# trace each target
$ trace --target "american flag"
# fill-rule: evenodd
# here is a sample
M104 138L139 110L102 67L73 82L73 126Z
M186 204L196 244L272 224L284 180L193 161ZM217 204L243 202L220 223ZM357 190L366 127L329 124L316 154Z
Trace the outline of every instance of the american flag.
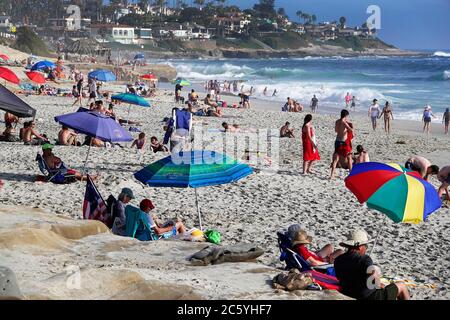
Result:
M89 175L87 177L87 181L85 194L83 206L83 218L85 219L98 220L106 223L107 217L106 218L107 208L105 202L101 196Z

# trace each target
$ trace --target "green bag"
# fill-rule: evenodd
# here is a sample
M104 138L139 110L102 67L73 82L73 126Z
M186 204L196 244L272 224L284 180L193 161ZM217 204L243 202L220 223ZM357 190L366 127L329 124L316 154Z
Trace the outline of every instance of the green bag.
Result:
M206 236L207 241L216 244L220 244L221 238L221 234L216 230L208 230L204 232L205 238Z

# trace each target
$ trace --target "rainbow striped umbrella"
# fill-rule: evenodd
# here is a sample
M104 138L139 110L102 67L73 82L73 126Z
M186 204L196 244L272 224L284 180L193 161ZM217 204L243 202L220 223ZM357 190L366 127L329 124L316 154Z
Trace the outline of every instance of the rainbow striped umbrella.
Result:
M386 164L374 162L368 162L355 165L350 174L345 180L345 185L357 198L360 203L367 202L368 207L375 209L384 213L392 220L397 223L401 222L408 223L419 223L426 220L428 215L441 208L441 202L434 187L422 178L417 172L411 171L397 164Z
M198 203L197 188L202 187L231 183L241 179L253 173L253 169L247 165L239 162L226 155L214 151L200 150L198 151L187 151L173 154L151 164L134 174L135 178L143 183L153 187L169 187L186 188L191 187L195 189L196 201L197 208L200 224L200 229L202 229L201 216Z

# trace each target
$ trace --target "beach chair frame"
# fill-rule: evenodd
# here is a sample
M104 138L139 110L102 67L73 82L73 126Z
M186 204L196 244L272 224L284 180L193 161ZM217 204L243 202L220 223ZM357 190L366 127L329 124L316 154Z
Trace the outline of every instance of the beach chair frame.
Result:
M42 174L44 174L46 177L47 182L51 182L57 184L66 184L69 182L65 182L70 178L74 178L76 176L72 175L67 175L63 173L63 170L67 170L65 169L50 169L40 153L37 153L36 159L34 159L38 162L38 166ZM54 181L52 181L59 175L63 175L65 180L61 183Z

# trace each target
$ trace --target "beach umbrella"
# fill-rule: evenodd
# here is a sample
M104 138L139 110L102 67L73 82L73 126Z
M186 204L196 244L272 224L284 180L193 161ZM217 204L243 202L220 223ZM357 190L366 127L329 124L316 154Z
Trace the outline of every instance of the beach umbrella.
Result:
M0 67L0 78L4 79L5 80L18 85L20 82L19 78L17 76L14 72L9 69L4 67Z
M178 78L173 81L173 84L178 84L182 86L189 86L191 85L189 81L183 78Z
M56 67L56 64L50 61L46 60L43 60L36 63L31 67L31 71L42 70L48 68L52 69Z
M111 97L111 100L115 100L130 104L129 105L128 111L128 115L127 117L129 121L129 119L131 105L136 105L144 107L149 107L151 106L149 102L147 100L140 96L136 94L130 93L121 93Z
M4 60L5 61L6 61L10 59L8 56L4 54L0 54L0 59Z
M7 88L0 84L0 109L13 114L18 117L24 118L29 117L35 117L37 111L29 105L12 92L7 89Z
M140 53L139 53L134 56L134 60L138 60L145 59L145 58L144 54Z
M153 74L144 74L146 75L142 75L141 78L144 79L154 81L158 80L158 78Z
M91 72L88 74L88 78L93 79L95 79L104 82L112 81L116 81L116 77L114 73L108 70L103 70L99 69Z
M55 121L82 134L99 139L105 142L109 142L113 143L120 142L129 142L133 140L132 135L110 117L97 112L75 112L54 117ZM89 147L85 162L85 168L87 163L91 146L90 144Z
M134 177L141 182L152 187L157 187L194 188L195 192L197 210L199 219L200 229L202 229L201 215L198 201L197 188L201 187L212 186L230 183L237 181L253 173L253 169L247 165L239 162L228 156L214 151L201 150L197 151L185 151L177 153L172 153L172 155L155 162L135 173Z
M33 71L28 71L30 72L25 72L28 78L32 81L39 84L44 84L46 81L45 77L39 72Z
M355 165L350 174L345 180L345 185L357 198L360 203L366 202L368 207L384 213L389 218L396 223L412 223L416 224L426 220L429 215L441 207L441 202L437 192L433 186L422 178L417 172L409 170L398 164L386 164L374 162L368 162ZM376 236L378 240L379 232Z

